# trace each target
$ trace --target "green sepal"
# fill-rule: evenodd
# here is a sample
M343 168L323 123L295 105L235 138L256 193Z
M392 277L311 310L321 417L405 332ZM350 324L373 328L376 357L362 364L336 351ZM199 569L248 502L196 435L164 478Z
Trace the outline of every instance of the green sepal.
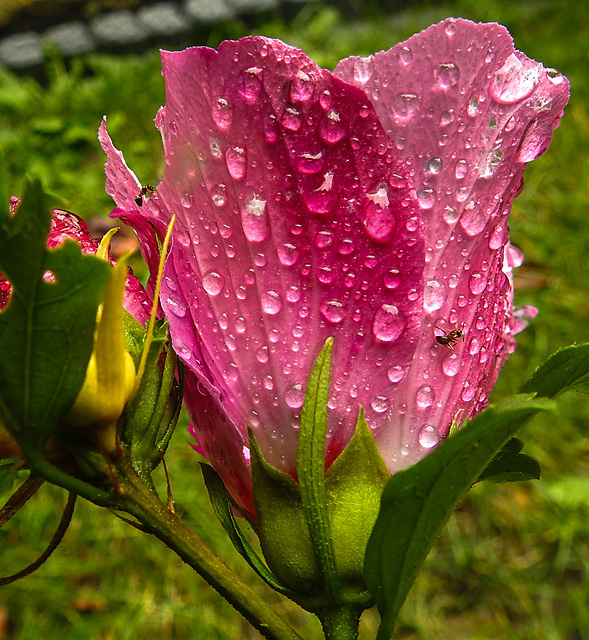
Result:
M299 438L297 453L297 472L299 489L306 522L321 569L326 592L332 598L338 598L341 590L337 572L327 504L325 472L325 444L327 428L327 408L329 396L331 355L333 344L333 339L329 337L315 362L307 383L304 402L301 412Z
M179 366L178 382L176 378L177 358L173 350L168 347L165 351L168 325L166 320L156 321L154 335L147 358L145 370L137 393L121 417L118 427L120 441L128 451L134 468L148 485L152 487L151 474L158 465L167 448L181 410L183 377ZM139 329L127 319L125 325L126 343L135 345L132 357L139 357L143 346L142 340L145 336L145 329L137 322Z
M512 482L539 479L541 474L540 464L529 455L520 453L523 447L523 443L517 438L512 438L495 457L479 477L477 481L487 480L497 483Z
M94 256L83 255L75 241L67 240L58 248L49 250L46 245L52 210L38 180L26 184L24 196L16 214L11 217L4 202L0 208L0 268L14 288L9 304L0 317L0 422L20 444L25 455L41 449L75 401L84 381L87 366L92 350L97 307L102 298L105 285L111 271L111 266ZM49 283L42 278L46 271L52 271L57 281Z
M250 429L250 449L254 504L258 520L255 525L265 559L271 571L279 581L298 594L304 594L310 601L323 595L323 580L305 517L298 485L289 475L277 469L264 460L257 443ZM300 597L292 597L309 611L314 609L302 604Z
M354 435L344 450L331 465L326 474L326 486L329 518L331 527L334 554L339 580L344 592L343 599L346 603L354 602L363 608L372 607L373 601L364 581L362 570L367 543L378 514L382 492L390 477L388 469L379 451L372 433L364 417L361 408Z
M297 596L276 578L258 555L242 532L233 514L232 505L229 495L216 471L209 464L201 464L201 468L213 510L229 537L235 548L263 580L276 591L290 598Z
M377 640L386 640L391 638L398 613L423 563L445 524L463 497L494 457L528 419L540 410L554 410L555 402L522 394L513 396L496 406L492 406L464 425L460 431L447 439L417 464L395 474L387 484L383 493L380 512L368 544L365 563L365 579L382 615Z

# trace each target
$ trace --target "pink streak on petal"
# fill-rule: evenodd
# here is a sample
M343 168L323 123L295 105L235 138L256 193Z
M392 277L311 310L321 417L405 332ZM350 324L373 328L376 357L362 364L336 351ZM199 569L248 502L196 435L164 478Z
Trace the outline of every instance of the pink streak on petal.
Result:
M522 190L524 165L545 151L568 99L568 80L515 50L509 33L499 25L448 19L391 48L367 58L349 58L339 63L334 74L365 91L389 135L413 170L414 184L423 213L426 238L425 299L421 337L413 367L397 397L399 415L393 418L395 429L381 430L379 444L392 472L424 456L436 438L429 427L434 426L441 440L459 410L459 423L484 407L501 365L516 346L512 335L521 325L511 316L513 291L504 271L503 251L508 241L507 217L515 196ZM465 322L466 336L452 351L435 342L433 324L449 331Z

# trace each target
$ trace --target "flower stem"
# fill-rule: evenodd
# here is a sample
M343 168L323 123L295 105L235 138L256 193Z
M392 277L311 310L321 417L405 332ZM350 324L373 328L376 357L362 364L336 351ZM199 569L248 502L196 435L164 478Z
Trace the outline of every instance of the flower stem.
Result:
M362 609L347 605L349 606L342 606L336 609L331 609L318 615L321 621L326 640L356 640L358 636L358 627Z
M302 640L300 636L217 556L205 543L162 503L156 495L146 486L135 472L126 456L116 460L114 470L121 487L118 506L141 522L149 531L163 542L210 584L268 640Z

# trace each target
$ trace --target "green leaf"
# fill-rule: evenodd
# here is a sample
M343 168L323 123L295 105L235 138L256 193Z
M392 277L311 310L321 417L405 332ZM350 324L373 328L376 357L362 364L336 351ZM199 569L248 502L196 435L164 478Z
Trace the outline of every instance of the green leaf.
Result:
M497 483L522 481L526 480L539 479L541 470L538 462L528 455L519 453L523 447L523 443L518 438L512 438L495 457L479 477L477 481L488 480Z
M545 399L534 399L527 394L512 397L478 415L453 436L447 439L425 458L418 463L394 475L388 483L383 493L380 512L368 544L365 562L365 579L382 615L377 640L385 640L391 637L397 615L424 561L443 527L465 494L501 448L509 441L522 424L538 411L556 408L554 403Z
M241 531L233 514L229 496L219 476L210 465L201 464L201 468L212 506L218 519L228 535L235 548L255 571L267 584L280 593L289 597L293 597L294 593L280 582L276 578L257 554Z
M47 250L46 244L51 214L50 207L39 183L34 181L27 185L23 199L16 214L10 218L5 208L0 213L0 268L14 288L9 305L0 315L0 419L25 451L39 450L73 403L81 387L92 348L96 312L111 268L107 263L93 256L83 256L75 242L67 241L56 250ZM57 280L51 284L43 279L45 271L51 271Z
M329 521L325 477L325 443L327 427L327 406L329 394L331 358L333 339L329 337L317 359L308 380L300 421L299 441L297 451L297 469L298 483L305 516L324 579L327 593L336 596L340 591Z
M519 391L523 393L535 393L539 396L546 397L554 397L566 391L574 390L583 393L589 393L589 343L579 345L573 345L563 348L549 357L547 361L540 365Z

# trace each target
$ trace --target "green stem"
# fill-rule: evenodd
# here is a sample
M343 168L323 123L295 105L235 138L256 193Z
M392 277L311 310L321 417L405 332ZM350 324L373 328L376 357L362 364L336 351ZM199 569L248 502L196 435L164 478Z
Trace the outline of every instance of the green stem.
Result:
M356 640L358 636L358 627L362 610L361 608L349 606L342 606L336 609L330 609L324 612L318 614L322 624L325 637L326 640Z
M123 457L115 460L115 474L122 487L117 506L132 515L198 573L213 587L268 640L303 640L300 636L217 556L212 550L150 491L135 472L127 458Z

